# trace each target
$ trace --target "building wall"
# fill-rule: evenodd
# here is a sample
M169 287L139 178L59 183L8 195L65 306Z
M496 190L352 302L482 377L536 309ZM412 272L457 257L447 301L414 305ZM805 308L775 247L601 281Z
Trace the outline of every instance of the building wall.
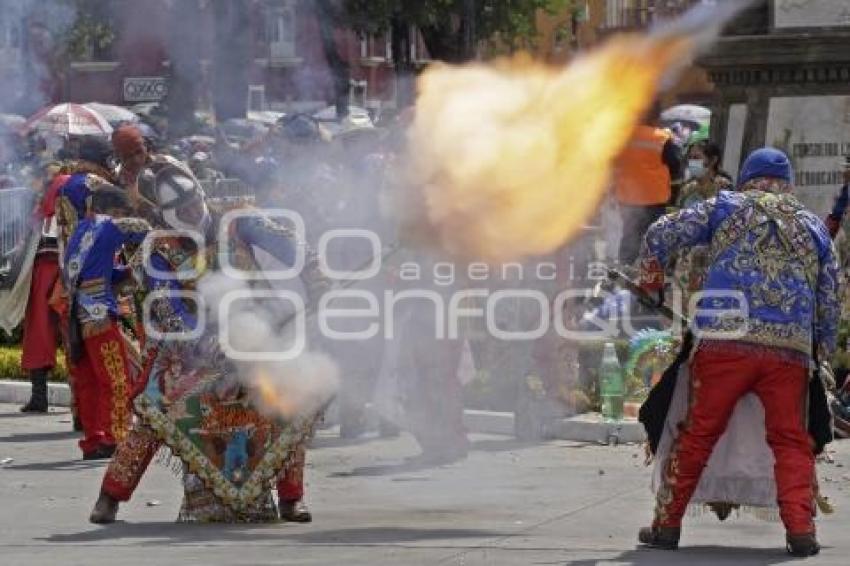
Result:
M251 3L251 29L254 59L248 62L250 83L265 87L266 102L273 106L300 101L310 101L316 104L333 99L333 78L324 54L318 22L308 0L277 0L273 2L246 0ZM125 103L122 84L126 77L160 77L168 75L170 59L167 38L168 30L175 24L169 20L168 0L114 0L118 39L112 49L112 61L76 62L60 76L52 76L50 86L45 88L52 102L63 100L82 102L93 100L119 104ZM554 64L564 64L579 50L590 48L612 33L632 28L628 24L643 21L634 17L634 6L648 4L647 0L585 0L585 17L573 30L572 15L569 11L552 16L541 13L538 18L540 34L534 49L536 56ZM396 88L394 63L382 55L381 38L371 38L364 58L360 37L348 30L338 30L336 40L341 54L349 62L352 80L367 84L366 98L373 102L394 100ZM295 36L294 57L274 58L266 37L266 27L269 23L268 5L282 5L296 1ZM191 22L185 22L187 32L197 36L197 49L201 59L200 94L208 90L212 74L213 27L212 0L200 0L201 8ZM708 102L712 97L712 87L703 71L691 68L674 88L664 94L665 105L680 102ZM616 16L608 12L612 5L626 10L625 15ZM612 28L610 22L620 22Z

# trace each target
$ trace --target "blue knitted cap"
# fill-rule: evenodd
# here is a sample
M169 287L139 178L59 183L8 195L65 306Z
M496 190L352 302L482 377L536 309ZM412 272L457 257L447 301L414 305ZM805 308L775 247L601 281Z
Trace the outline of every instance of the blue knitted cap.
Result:
M763 177L779 179L783 180L789 183L793 183L794 174L792 165L787 155L780 150L774 148L766 147L757 150L750 154L744 163L739 174L738 183L739 187L754 179Z

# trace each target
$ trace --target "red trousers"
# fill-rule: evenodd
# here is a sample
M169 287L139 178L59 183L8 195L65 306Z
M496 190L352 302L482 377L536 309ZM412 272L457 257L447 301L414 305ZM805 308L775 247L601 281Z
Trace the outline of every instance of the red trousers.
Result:
M113 322L103 331L84 339L83 355L73 368L78 410L83 429L84 437L79 444L83 452L90 452L101 446L109 446L117 444L125 438L131 422L132 414L130 408L127 357L124 339L118 328L117 323Z
M33 268L32 280L24 320L21 364L21 368L28 371L55 367L59 336L58 315L49 307L54 288L58 281L59 271L57 254L45 253L36 257Z
M151 429L142 425L132 427L124 441L120 443L107 469L102 485L102 491L119 501L128 501L137 487L152 459L162 444ZM282 471L277 484L279 499L283 501L297 501L303 498L304 492L303 476L305 461L305 449L303 444L296 449L294 462Z
M715 444L723 433L739 398L750 392L756 393L764 406L767 441L775 456L774 470L781 518L789 534L814 533L814 457L810 439L804 424L808 371L800 362L790 362L778 352L767 349L726 347L719 345L708 350L698 350L691 364L691 396L688 417L680 426L680 432L666 465L658 495L655 526L680 527L688 504Z

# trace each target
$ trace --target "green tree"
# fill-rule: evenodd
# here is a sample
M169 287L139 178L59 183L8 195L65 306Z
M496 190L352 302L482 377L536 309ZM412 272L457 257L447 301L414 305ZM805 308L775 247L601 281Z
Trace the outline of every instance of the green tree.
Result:
M432 58L449 62L461 62L474 58L476 53L475 46L481 41L496 41L513 49L532 44L537 35L536 17L539 11L555 14L572 6L574 0L339 0L340 4L350 25L359 32L373 33L387 30L394 21L417 27L421 33Z
M316 0L320 7L319 16L325 25L344 26L362 34L391 33L393 60L399 80L399 103L405 105L413 100L413 88L414 62L410 60L411 29L419 29L431 58L452 63L459 63L475 58L478 44L483 41L511 50L531 45L537 37L537 13L542 11L554 14L573 6L573 0ZM325 50L329 63L336 77L338 114L343 117L348 111L339 109L347 95L348 69L333 63L340 58L332 43L325 41Z

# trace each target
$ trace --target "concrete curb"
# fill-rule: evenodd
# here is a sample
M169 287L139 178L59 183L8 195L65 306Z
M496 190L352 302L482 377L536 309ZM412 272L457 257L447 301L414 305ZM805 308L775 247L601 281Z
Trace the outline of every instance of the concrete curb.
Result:
M627 419L617 423L607 423L599 413L589 413L561 419L555 419L545 423L543 431L543 438L582 442L607 443L615 438L618 443L641 443L645 441L645 434L642 425L634 419ZM469 432L513 436L515 431L514 426L515 417L513 413L472 410L464 411L464 424Z
M618 423L606 422L599 413L587 413L547 423L545 437L583 442L608 443L613 440L617 443L643 443L646 439L643 426L636 419L625 419Z
M642 443L645 439L643 427L635 420L628 419L618 423L606 423L598 413L588 413L545 423L544 438L583 442L606 443L614 436L619 443ZM464 424L469 432L513 436L515 432L515 414L508 412L500 412L466 409L464 413ZM24 404L30 399L31 385L26 381L0 380L0 403ZM66 383L49 383L48 393L50 406L65 407L70 406L70 389Z
M29 401L31 392L31 383L23 381L0 380L0 402L7 403L19 404L23 405ZM61 383L49 383L48 388L48 399L49 405L54 406L66 407L70 406L70 390L67 384Z
M464 411L464 425L469 432L504 435L513 436L515 431L514 426L514 414L507 412L499 412L468 409Z

